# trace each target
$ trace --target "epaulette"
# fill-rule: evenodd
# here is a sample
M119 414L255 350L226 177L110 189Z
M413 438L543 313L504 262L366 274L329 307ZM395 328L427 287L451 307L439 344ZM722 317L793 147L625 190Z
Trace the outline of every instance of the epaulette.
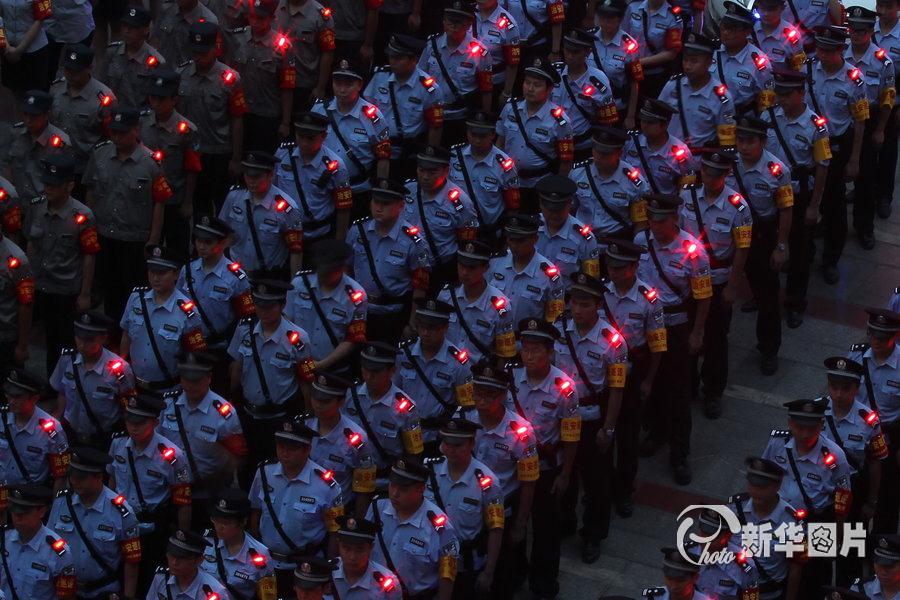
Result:
M122 431L118 431L113 433L111 437L114 439L123 438L128 436L128 435L127 431L123 430Z
M255 318L252 316L249 316L242 318L239 323L242 325L251 326L255 325Z
M279 148L283 149L292 150L296 147L296 142L292 141L283 141L279 146Z
M301 269L296 272L294 276L297 277L303 275L311 275L315 273L316 272L312 269Z
M431 39L439 37L442 34L438 33L436 33L429 35L427 38L427 40L431 40Z
M143 117L150 116L154 112L150 109L145 109L140 111L139 115Z
M510 370L508 369L515 369L520 368L523 366L522 362L517 360L513 360L506 363L505 362L504 369Z
M670 81L676 81L682 77L683 75L683 73L679 73L675 74L670 77Z
M65 81L65 79L64 77L60 77L52 81L51 85L58 84L56 83L61 83Z
M151 288L148 286L137 286L133 288L132 292L135 293L142 293L150 290Z
M864 578L856 578L851 586L855 588L858 586L862 586L868 583L875 581L876 577L875 575L871 575Z
M450 150L453 150L460 149L464 148L467 144L463 143L460 143L450 146Z
M112 144L111 140L104 140L99 142L92 147L93 149L97 149L106 145Z
M380 65L382 66L377 66L373 68L373 73L389 72L390 70L390 66L388 65Z
M192 60L187 60L178 65L178 68L184 68L191 64L192 62Z
M231 417L233 412L234 412L233 407L229 402L225 401L225 402L215 399L213 402L213 406L223 419L227 420Z
M772 429L769 436L774 437L787 438L791 436L791 432L788 430Z
M562 71L565 67L565 63L562 61L557 62L551 63L551 66L557 70L558 71Z
M900 294L900 287L895 287L893 291L893 294Z
M249 30L249 26L245 26L236 28L230 30L230 33L235 34L241 33Z
M593 161L589 159L587 160L586 160L575 163L574 167L589 167L593 162Z
M107 45L108 48L117 47L122 45L125 43L122 41L113 41Z
M271 464L275 464L277 462L276 458L272 457L259 462L257 465L257 470L258 470L266 466Z
M739 493L733 495L729 497L728 502L737 505L741 504L749 498L749 494L745 493Z
M175 387L177 388L164 392L162 395L163 398L176 398L180 395L182 391L179 387Z
M44 201L45 198L44 198L43 194L30 198L29 203L31 205L35 205L39 204Z
M445 456L439 456L437 457L433 457L425 458L423 462L424 466L436 465L445 462L446 458Z
M67 496L71 494L71 490L67 488L63 488L56 493L55 498L59 498Z
M413 224L408 226L402 226L403 231L414 243L418 243L421 241L421 237L419 235L419 228Z
M400 348L404 348L413 345L419 339L417 335L408 339L401 341L398 345Z
M466 364L469 360L469 354L467 350L463 348L457 349L454 345L448 345L448 350L453 357L461 364Z
M75 356L75 355L77 351L75 348L63 348L60 352L60 356Z
M694 182L687 183L683 185L682 184L682 189L686 190L693 189L698 189L701 187L701 183L697 181L692 181Z
M850 350L856 352L866 352L871 346L867 343L858 343L850 346Z
M326 99L318 98L313 102L313 105L322 104L324 104Z
M156 568L155 573L158 574L164 574L168 575L169 571L168 567L163 565L161 565Z
M24 128L25 126L24 120L13 124L12 128Z
M229 191L235 191L237 190L246 189L246 186L238 183L239 184L234 184L229 187Z
M112 498L110 502L116 509L119 512L121 517L126 517L131 513L126 505L126 499L124 495L119 494Z
M666 588L662 587L655 587L653 588L646 588L642 591L642 595L648 599L653 600L654 598L663 594L666 592Z

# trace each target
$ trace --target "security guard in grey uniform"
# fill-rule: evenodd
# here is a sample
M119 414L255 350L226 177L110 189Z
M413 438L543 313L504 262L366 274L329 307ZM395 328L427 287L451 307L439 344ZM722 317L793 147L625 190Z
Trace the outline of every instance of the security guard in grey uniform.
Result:
M147 83L155 77L158 68L166 64L166 60L161 53L148 43L147 39L152 18L150 11L141 6L132 5L127 8L120 21L123 31L123 39L110 43L105 52L105 60L98 71L97 78L108 85L122 104L143 108L147 106L148 92Z

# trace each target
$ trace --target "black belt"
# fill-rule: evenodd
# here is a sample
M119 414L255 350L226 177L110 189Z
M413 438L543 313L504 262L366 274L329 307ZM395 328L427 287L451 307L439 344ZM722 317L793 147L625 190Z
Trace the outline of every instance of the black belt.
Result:
M551 167L549 165L544 167L535 169L518 169L519 178L531 178L548 174L552 171Z
M136 383L138 387L153 391L165 390L172 387L178 383L178 379L170 379L159 381L148 381L140 378L136 378Z
M574 143L579 144L591 138L593 134L591 128L589 128L581 134L574 136Z
M680 303L668 306L664 306L663 310L664 314L678 314L687 312L687 306L685 302Z
M732 256L726 259L720 259L710 256L709 258L710 268L715 269L728 268L732 266L734 257Z
M404 304L412 299L412 292L398 296L394 295L381 295L376 298L370 298L367 302L371 305L387 306L389 305Z

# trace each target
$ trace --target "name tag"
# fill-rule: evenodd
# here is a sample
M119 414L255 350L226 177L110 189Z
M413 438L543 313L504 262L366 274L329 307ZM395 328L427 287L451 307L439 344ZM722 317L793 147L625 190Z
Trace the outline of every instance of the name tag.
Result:
M286 354L278 352L275 352L275 357L282 360L289 360L290 356Z
M730 223L730 220L724 217L717 217L716 219L716 223L727 225L731 224Z
M343 318L347 316L347 312L341 309L337 308L332 308L332 313L338 316Z
M178 332L178 328L176 326L169 324L163 324L163 329L170 332Z
M848 434L848 439L852 441L862 441L863 439L862 435L856 434Z
M807 473L807 478L812 480L815 481L821 481L821 477L817 474L813 473Z
M526 288L528 291L536 293L540 293L540 289L536 286L531 285L527 285Z
M712 114L712 110L708 107L702 105L698 107L698 110L703 113L708 115Z
M426 543L422 540L420 540L414 537L409 538L410 543L420 547L425 547Z
M211 433L209 434L215 433L215 429L211 427L205 425L200 427L200 430L205 433Z
M399 258L404 258L404 254L401 252L397 250L391 250L389 255Z
M228 291L226 287L218 286L214 285L212 290L221 293L227 293L227 291Z
M494 448L505 452L509 450L509 446L505 444L499 442L495 442L494 444Z
M587 353L590 358L596 359L600 359L601 357L602 356L598 353L593 351L588 351Z
M113 532L114 530L112 526L104 524L99 524L97 528L101 531L109 532Z
M315 498L308 496L302 496L299 498L299 502L307 504L315 504L316 502Z
M463 499L463 503L474 506L478 506L479 503L477 499L465 497Z

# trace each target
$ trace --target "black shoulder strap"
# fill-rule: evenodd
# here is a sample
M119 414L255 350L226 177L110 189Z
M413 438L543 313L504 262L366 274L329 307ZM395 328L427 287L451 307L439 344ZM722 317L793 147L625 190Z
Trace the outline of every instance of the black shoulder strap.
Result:
M212 544L214 551L216 562L216 567L220 582L223 584L235 600L247 600L247 598L237 591L232 585L227 582L228 576L221 551L218 545L219 539L215 533L215 529L211 529Z
M384 462L390 464L396 457L386 451L379 441L375 432L372 428L370 423L361 405L355 384L350 386L351 399L359 417L360 422L365 430L369 439Z
M160 369L166 380L171 381L173 378L162 357L159 349L153 329L146 300L143 290L137 292L141 306L143 319L148 336L152 351Z
M804 32L809 32L802 19L800 18L799 13L795 5L793 0L786 0L789 7L795 22Z
M725 50L718 49L715 55L716 61L717 71L719 78L721 84L726 84L726 80L724 72L723 60L722 58L725 53Z
M5 576L11 595L11 600L20 600L17 590L16 590L9 566L8 561L8 553L6 549L6 542L5 538L6 530L0 530L0 561L2 564Z
M290 549L292 553L297 553L300 549L285 531L278 517L278 514L275 509L272 502L271 495L268 484L268 479L266 473L266 463L259 466L260 478L260 482L263 490L264 502L268 511L274 527L279 536Z
M430 44L432 48L432 52L434 56L445 82L453 97L455 102L459 100L461 96L458 88L452 79L444 63L437 46L437 35L430 38Z
M783 134L778 126L774 106L767 109L770 119L772 128L774 131L778 140L779 144L784 152L792 170L792 172L796 170L797 164L794 158L791 150L785 139Z
M64 496L68 512L72 519L73 524L86 549L92 558L101 568L106 574L108 578L117 578L118 574L116 570L110 565L94 546L84 530L82 525L78 518L73 505L71 493L65 493Z
M249 195L245 199L245 209L247 213L247 224L250 231L251 237L255 252L263 271L268 269L262 249L255 223L252 202Z
M189 261L185 267L185 277L189 293L194 302L200 317L209 332L210 337L219 335L212 323L203 307L199 297L196 293L194 287L194 280L191 268L191 264ZM73 371L74 369L74 361L73 363Z
M252 321L248 325L248 332L251 349L251 353L263 395L267 403L272 403L269 387L267 382L260 355L259 350L256 344L256 335L254 331L255 325Z
M532 26L536 31L536 34L540 33L542 28L541 24L537 22L535 18L529 13L527 5L527 0L519 0L520 5L524 16L529 21Z
M692 209L696 217L700 233L699 237L701 242L706 250L710 260L714 260L715 256L703 221L696 188L692 186L690 190Z
M807 70L807 82L809 90L809 96L813 104L815 111L818 115L824 115L819 105L819 103L815 93L814 85L813 66L813 60L808 60L806 64ZM793 4L792 0L788 0L789 3L793 9ZM798 20L799 24L803 22Z
M395 81L388 81L388 88L391 105L391 112L397 128L397 134L401 144L403 143L403 126L395 91Z
M731 170L737 184L738 190L747 201L750 206L750 197L745 186L737 164L735 164Z
M374 259L373 253L368 239L364 230L362 221L357 221L356 225L367 261L372 279L379 291L380 295L386 295L386 289L378 274L377 268Z
M684 293L672 282L663 269L652 243L649 230L646 228L643 232L647 245L648 252L662 281L674 294L680 298L684 298Z
M102 427L96 414L87 399L80 376L78 372L77 365L74 360L75 356L71 355L71 363L76 390L76 394L81 403L84 408L89 420L97 433L103 433Z
M549 164L553 162L553 159L534 145L531 140L525 128L516 100L512 99L510 101L515 121L523 139L523 143L540 159Z
M652 54L656 54L658 52L654 44L651 42L649 34L649 16L646 11L646 9L642 9L641 14L642 28L645 42L648 48Z
M372 503L373 516L376 524L376 536L387 567L397 576L400 586L403 600L408 600L409 593L404 583L397 570L386 543L383 535L383 531L382 519L379 510L378 503L378 499L374 499Z
M601 298L601 307L608 321L616 331L621 331L613 313L610 308L606 296L605 291Z
M846 457L853 468L858 471L862 470L855 459L846 449L844 443L839 434L835 422L834 415L825 415L826 423L832 435L834 441L845 453Z
M800 492L804 503L808 511L814 510L814 506L803 485L802 478L799 471L792 449L785 447L785 450L793 476Z
M867 394L869 399L869 404L872 409L876 411L878 410L877 401L875 397L873 384L869 368L869 361L867 357L862 356L863 376Z
M678 75L674 80L674 85L676 93L676 97L678 108L678 115L682 130L682 138L686 143L690 144L691 140L684 108L683 93L681 88L682 76Z
M487 355L491 354L490 349L486 348L483 343L480 342L474 334L466 321L454 289L449 286L450 297L453 307L458 317L459 323L469 340L483 355Z
M340 130L337 122L332 111L326 109L325 111L329 119L332 130L342 147L348 157L355 166L360 173L366 173L366 168L353 151L351 147L347 142Z
M409 345L407 344L402 346L404 354L411 364L416 373L424 384L431 395L443 406L447 409L455 411L459 407L454 404L449 403L444 400L434 386L434 384L424 371L421 366L411 352Z
M485 223L479 204L476 198L473 184L465 162L462 150L462 146L457 146L454 150L460 165L460 169L463 175L466 190L471 200L476 211L479 223Z
M430 226L426 217L422 195L421 186L417 184L416 189L416 196L415 200L417 207L424 234L429 247L432 253L432 259L436 265L440 255L435 241L433 238Z
M297 192L297 196L300 203L301 207L309 220L313 220L313 214L308 203L299 175L299 172L295 158L292 151L288 156L291 167L295 188Z
M176 402L177 396L171 400L173 409L179 431L179 436L182 442L184 450L187 456L193 479L196 483L200 478L200 474L195 461L183 420L180 409Z
M593 119L582 106L578 104L577 99L569 84L570 80L568 74L562 75L562 86L575 107L581 114L589 124L593 124Z
M576 367L578 374L593 397L599 397L599 393L587 375L583 365L577 354L571 334L568 330L567 324L565 319L562 320L562 325L563 336L570 353L572 360Z
M590 187L593 194L605 212L623 228L629 228L632 226L609 206L601 195L592 175L590 169L591 164L590 162L583 167Z
M131 448L126 448L127 459L130 473L135 487L135 490L139 503L142 512L146 512L149 508L147 504L140 484L140 480L137 472L133 452Z
M17 467L26 482L31 482L31 476L24 464L18 450L15 445L9 423L7 421L8 409L3 409L0 413L0 418L2 418L4 431L3 432Z
M324 329L333 347L337 347L339 342L321 307L320 303L310 283L306 273L299 273L300 277L309 293L311 302L316 313L322 323Z
M434 465L428 462L427 464L429 480L431 484L433 493L434 493L435 503L439 506L442 511L446 512L446 508L442 499Z
M507 368L510 379L509 391L512 398L515 410L521 418L528 420L528 418L524 410L519 401L518 396L516 382L513 374L514 370L511 366Z
M637 131L630 132L635 149L644 172L645 173L652 190L655 193L659 193L659 189L655 181L655 177L652 172L643 150L639 141L640 135Z

